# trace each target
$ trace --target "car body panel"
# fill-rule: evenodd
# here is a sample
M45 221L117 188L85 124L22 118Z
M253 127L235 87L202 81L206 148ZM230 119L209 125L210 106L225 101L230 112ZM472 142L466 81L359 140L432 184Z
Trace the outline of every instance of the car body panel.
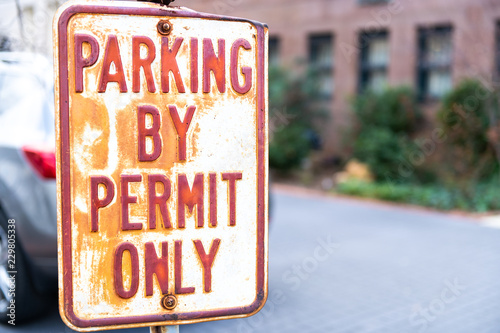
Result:
M38 274L36 280L45 281L47 277L51 282L35 283L40 291L53 288L43 284L54 284L57 273L56 179L44 179L32 167L23 150L25 146L37 146L55 150L52 66L43 56L26 53L0 52L0 98L3 102L0 106L0 207L8 218L16 221L16 238L29 262L34 274Z

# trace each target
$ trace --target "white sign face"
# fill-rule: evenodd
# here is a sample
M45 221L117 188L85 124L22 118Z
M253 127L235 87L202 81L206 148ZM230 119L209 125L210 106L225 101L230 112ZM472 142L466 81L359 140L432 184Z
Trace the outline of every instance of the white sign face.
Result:
M202 14L187 9L136 2L104 1L77 1L60 8L54 23L55 37L58 161L58 212L60 288L60 306L63 319L71 328L84 331L144 326L171 325L248 316L255 313L264 305L267 294L267 198L268 194L267 167L267 26L252 21Z

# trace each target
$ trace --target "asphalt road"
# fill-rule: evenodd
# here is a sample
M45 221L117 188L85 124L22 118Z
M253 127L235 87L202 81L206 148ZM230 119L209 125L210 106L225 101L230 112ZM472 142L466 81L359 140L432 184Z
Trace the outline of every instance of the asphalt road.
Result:
M331 198L280 190L273 194L274 209L270 235L270 255L269 296L267 304L259 314L251 318L182 326L180 333L234 332L238 333L271 332L409 333L413 332L500 333L500 230L483 226L471 218L340 198ZM59 318L55 302L48 302L53 309L47 317L15 330L0 326L0 332L71 332ZM150 332L146 328L121 332Z

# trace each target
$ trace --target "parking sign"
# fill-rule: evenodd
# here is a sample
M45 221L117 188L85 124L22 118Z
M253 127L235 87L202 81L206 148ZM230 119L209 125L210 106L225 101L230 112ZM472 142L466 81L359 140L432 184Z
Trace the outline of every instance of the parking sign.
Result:
M76 1L61 7L54 21L57 121L59 288L60 306L63 319L70 327L81 331L146 326L171 325L248 316L257 312L263 305L267 296L267 154L267 26L256 22L195 12L185 8L124 1Z

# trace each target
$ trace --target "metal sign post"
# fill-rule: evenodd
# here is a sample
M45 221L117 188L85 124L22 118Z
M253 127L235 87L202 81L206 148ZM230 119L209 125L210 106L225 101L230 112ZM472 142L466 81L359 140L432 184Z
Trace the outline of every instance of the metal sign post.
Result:
M267 27L263 24L248 20L196 12L182 7L171 7L149 2L77 0L66 3L59 9L54 21L58 207L59 300L61 317L70 328L81 331L143 327L166 331L179 330L176 325L251 316L263 308L267 295L268 176Z
M178 325L176 326L155 326L150 328L150 333L179 333L179 327Z

